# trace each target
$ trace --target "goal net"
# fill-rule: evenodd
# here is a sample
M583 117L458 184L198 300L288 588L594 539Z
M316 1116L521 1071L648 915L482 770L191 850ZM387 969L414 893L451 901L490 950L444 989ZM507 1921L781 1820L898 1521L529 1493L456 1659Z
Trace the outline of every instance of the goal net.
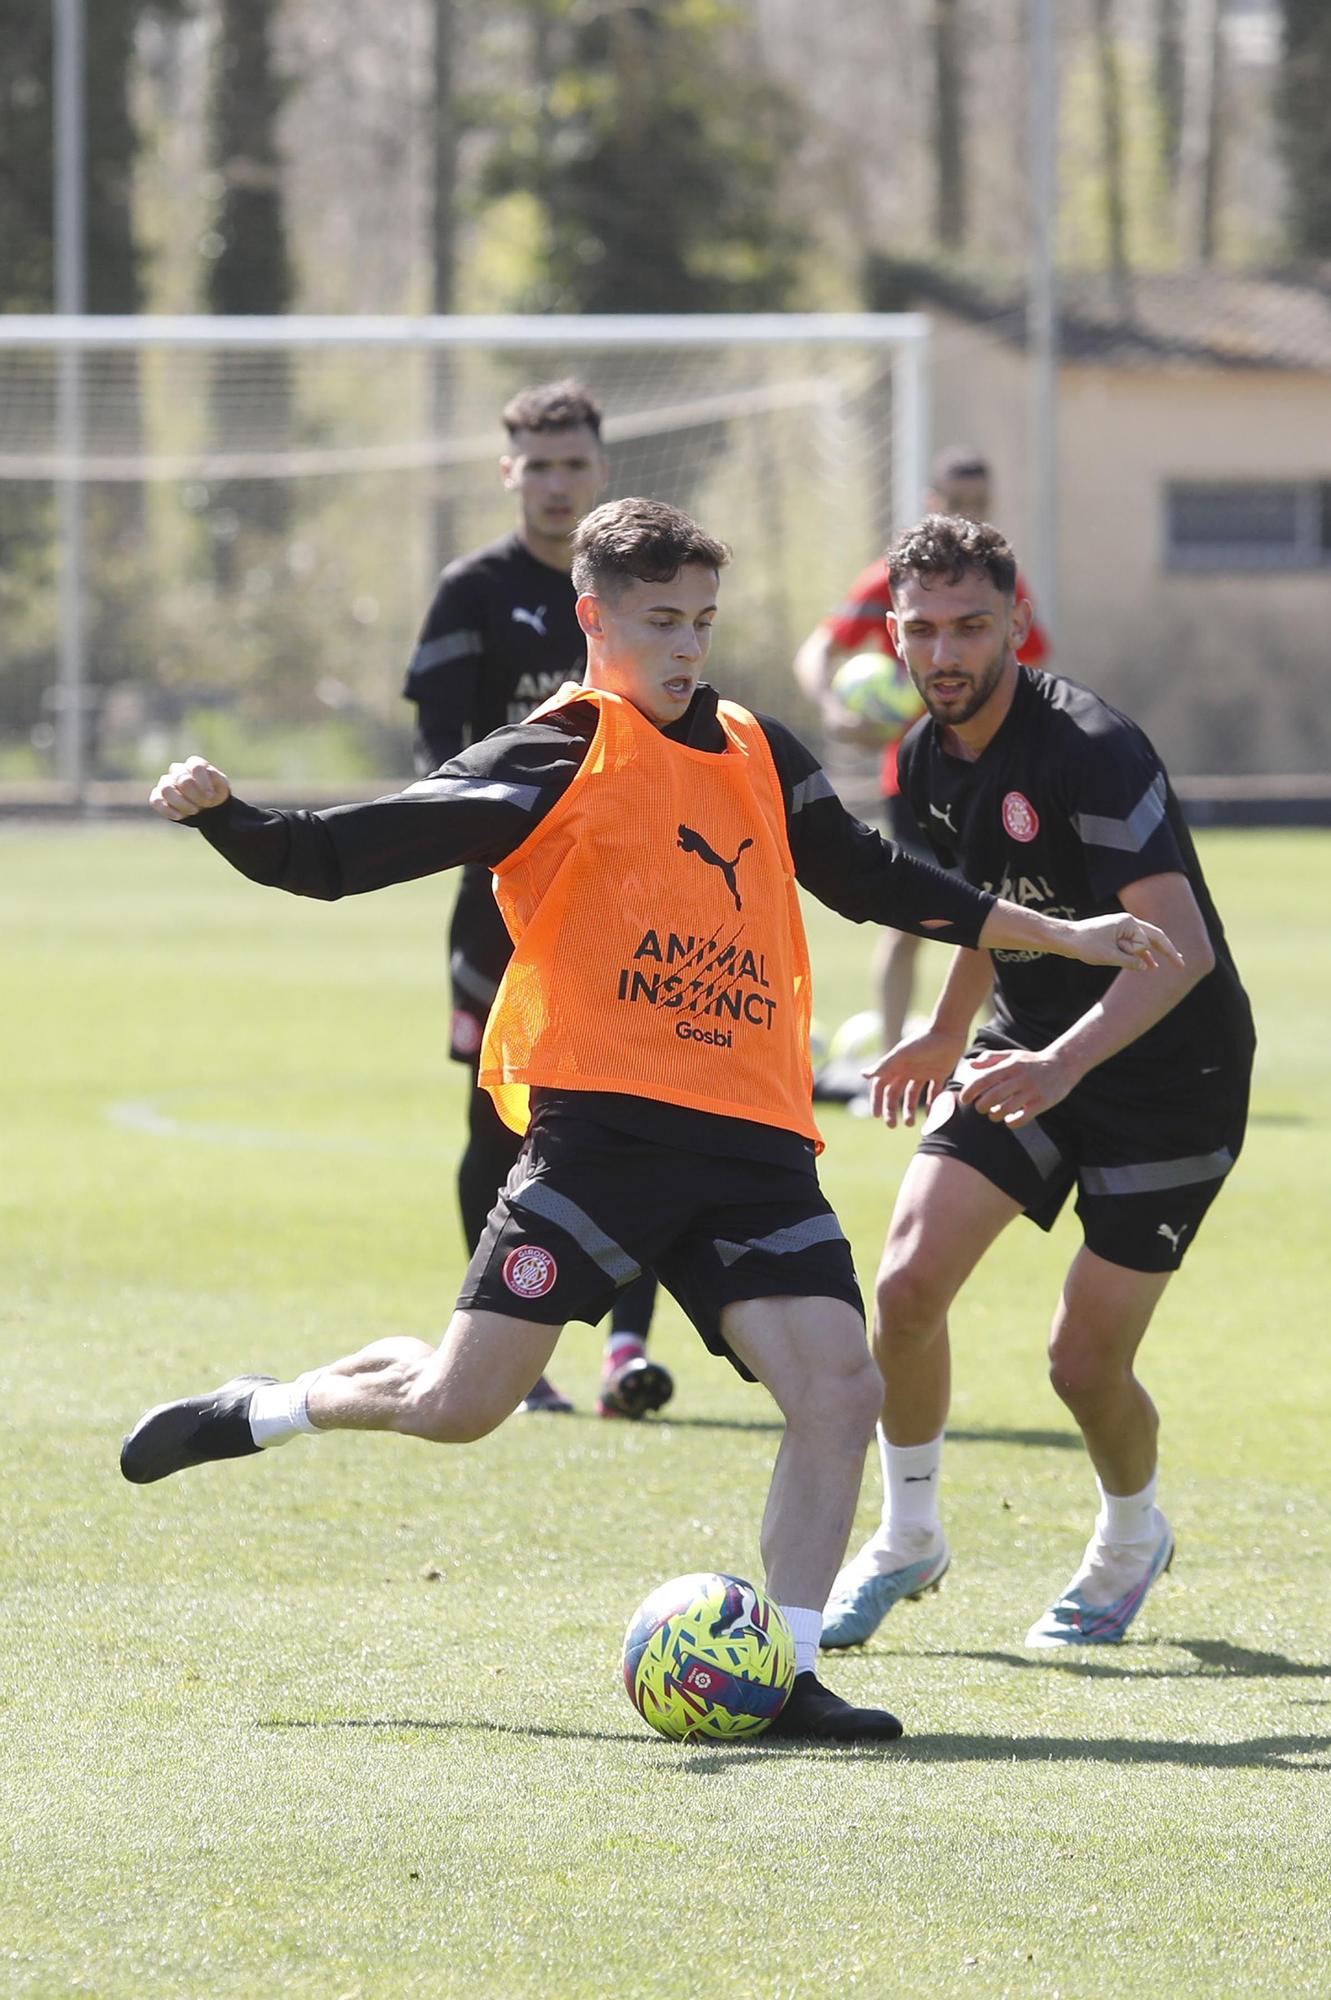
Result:
M0 528L7 551L0 647L0 785L86 797L88 786L153 776L165 757L198 748L236 775L291 792L408 776L411 712L401 698L403 674L442 563L511 529L516 507L498 479L502 406L522 384L578 376L604 403L611 497L641 493L681 505L734 547L713 658L715 679L735 698L807 726L789 668L795 649L914 506L925 483L925 324L913 315L820 315L761 318L416 320L0 319Z

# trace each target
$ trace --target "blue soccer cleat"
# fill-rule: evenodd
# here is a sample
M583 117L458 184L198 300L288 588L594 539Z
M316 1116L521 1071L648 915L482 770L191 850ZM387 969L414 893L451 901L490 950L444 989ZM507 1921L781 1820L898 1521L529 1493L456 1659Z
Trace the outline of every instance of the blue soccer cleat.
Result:
M874 1568L869 1554L872 1544L838 1575L825 1611L820 1647L829 1651L865 1643L899 1601L916 1599L937 1588L950 1564L950 1548L942 1537L933 1552L885 1572Z
M1081 1566L1062 1596L1044 1612L1027 1633L1025 1645L1043 1648L1111 1644L1120 1642L1156 1579L1172 1565L1175 1546L1173 1533L1165 1517L1156 1510L1157 1539L1146 1554L1136 1547L1107 1545L1091 1539Z

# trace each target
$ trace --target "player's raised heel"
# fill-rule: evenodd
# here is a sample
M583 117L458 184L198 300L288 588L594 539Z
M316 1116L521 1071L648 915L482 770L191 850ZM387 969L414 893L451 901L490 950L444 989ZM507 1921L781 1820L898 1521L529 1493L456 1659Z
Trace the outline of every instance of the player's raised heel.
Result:
M884 1709L856 1708L819 1682L812 1670L797 1674L790 1695L765 1734L766 1740L841 1742L886 1742L900 1739L904 1728L897 1717Z
M1157 1511L1159 1535L1147 1554L1137 1554L1134 1550L1110 1548L1091 1540L1080 1568L1061 1597L1042 1614L1025 1637L1027 1646L1045 1648L1119 1643L1156 1580L1172 1566L1176 1542L1167 1520Z
M938 1589L950 1563L950 1549L944 1540L936 1550L912 1562L884 1572L873 1571L859 1557L837 1579L827 1605L820 1644L823 1650L835 1650L865 1643L897 1603L920 1598Z
M201 1463L250 1455L258 1452L247 1419L254 1390L277 1379L267 1374L236 1377L211 1393L158 1405L145 1414L121 1443L120 1466L124 1479L137 1484L152 1483L178 1471Z
M621 1367L606 1374L603 1378L597 1405L597 1414L602 1417L621 1417L636 1420L663 1407L672 1398L674 1387L672 1375L661 1364L645 1356L634 1356Z

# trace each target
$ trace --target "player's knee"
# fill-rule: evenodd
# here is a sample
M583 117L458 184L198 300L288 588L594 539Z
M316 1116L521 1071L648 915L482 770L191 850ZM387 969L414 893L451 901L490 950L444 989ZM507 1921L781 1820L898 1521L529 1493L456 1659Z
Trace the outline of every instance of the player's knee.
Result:
M461 1395L444 1383L422 1381L409 1401L407 1422L402 1427L425 1441L443 1444L464 1444L478 1441L494 1430L510 1412L493 1408Z
M883 1392L882 1377L867 1348L851 1367L819 1373L808 1384L795 1409L786 1413L788 1426L813 1428L853 1450L862 1450L870 1443L881 1407Z
M1079 1336L1073 1331L1066 1331L1054 1339L1049 1350L1049 1378L1054 1391L1067 1406L1073 1407L1080 1402L1090 1401L1120 1386L1127 1371L1118 1357L1093 1340Z
M882 1352L925 1346L935 1337L947 1311L947 1292L922 1255L886 1260L878 1275L875 1299L875 1346Z

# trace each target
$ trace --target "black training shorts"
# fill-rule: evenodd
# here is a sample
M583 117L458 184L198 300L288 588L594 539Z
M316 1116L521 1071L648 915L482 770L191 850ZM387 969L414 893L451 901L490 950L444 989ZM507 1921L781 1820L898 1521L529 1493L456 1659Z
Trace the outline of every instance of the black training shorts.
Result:
M499 1197L465 1276L457 1305L559 1326L573 1319L595 1325L611 1311L617 1292L650 1268L683 1308L711 1351L727 1358L749 1380L753 1376L727 1347L720 1330L723 1307L747 1299L778 1296L839 1298L864 1314L849 1245L818 1183L814 1164L791 1166L684 1151L564 1114L537 1120Z
M1058 1105L1022 1127L1008 1127L957 1099L971 1057L983 1050L1012 1045L991 1029L972 1048L928 1113L919 1151L964 1161L1018 1203L1037 1226L1049 1231L1072 1188L1087 1247L1110 1263L1146 1273L1177 1270L1240 1151L1246 1127L1251 1055L1245 1050L1217 1068L1187 1068L1149 1088L1128 1088L1110 1072L1094 1070Z

